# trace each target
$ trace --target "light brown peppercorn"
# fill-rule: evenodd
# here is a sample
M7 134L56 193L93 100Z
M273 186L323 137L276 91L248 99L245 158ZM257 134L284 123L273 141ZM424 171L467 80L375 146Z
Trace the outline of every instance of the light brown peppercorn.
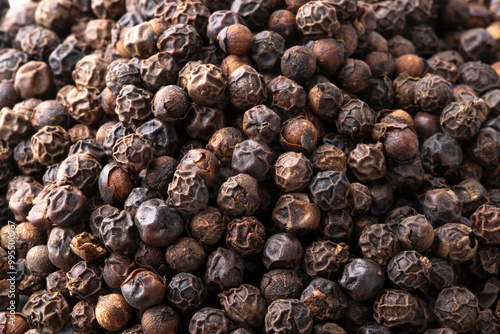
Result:
M190 98L199 105L204 106L213 106L222 96L226 88L227 82L220 68L212 64L201 64L191 70L189 76L187 83L187 90Z
M130 305L128 305L124 298L121 294L113 293L114 294L104 295L99 297L95 311L97 320L100 325L107 330L116 331L121 329L128 323L132 316L132 309Z
M218 34L217 38L220 46L223 51L229 54L236 55L243 55L247 53L251 50L253 43L253 35L249 28L244 25L240 24L233 24L222 29Z

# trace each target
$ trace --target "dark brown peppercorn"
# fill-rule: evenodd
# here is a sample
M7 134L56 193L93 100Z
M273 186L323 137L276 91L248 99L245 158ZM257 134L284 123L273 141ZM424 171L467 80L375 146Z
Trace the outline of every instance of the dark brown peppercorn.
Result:
M348 166L355 176L362 182L370 182L384 177L386 170L386 162L381 145L365 144L358 144L355 149L350 152L347 161Z
M42 229L50 229L53 225L60 226L68 226L77 224L76 218L86 203L86 199L83 193L73 186L67 185L63 186L50 186L41 191L33 201L33 206L28 215L27 220L36 226Z
M341 108L339 115L335 122L340 133L353 139L362 139L371 133L375 120L375 116L371 108L365 103L359 100L352 100Z
M453 192L458 196L462 204L462 213L467 216L471 214L478 208L482 205L487 203L489 200L487 192L483 185L476 179L472 178L466 178L465 180L456 185L452 187Z
M473 233L485 244L496 245L500 243L500 237L499 230L497 229L500 219L500 209L496 206L484 204L477 208L477 210L471 215L472 229Z
M401 245L408 250L416 250L418 253L429 249L433 242L434 236L434 231L432 225L429 223L424 215L415 215L404 219L398 224L396 234Z
M203 149L191 149L183 156L178 166L177 165L177 170L184 171L192 171L199 175L204 181L206 185L211 185L215 180L219 171L219 163L215 155L211 152L207 150Z
M236 288L234 288L229 291L223 292L218 295L220 302L229 318L233 321L237 323L258 327L263 323L266 312L266 303L259 290L259 289L251 285L244 284Z
M326 144L316 148L311 155L310 160L313 165L315 171L320 172L328 171L329 170L334 171L345 172L347 169L347 160L345 155L343 151L335 146Z
M51 262L48 256L48 249L46 245L38 245L33 247L27 252L26 257L26 262L29 270L35 275L46 275L55 269L54 265Z
M285 48L285 40L278 32L264 30L257 34L253 38L253 44L251 52L251 57L254 62L259 70L267 70L275 68L284 52Z
M320 277L312 280L310 284L303 290L300 300L307 305L314 317L320 321L329 320L338 320L343 314L347 306L347 302L345 294L337 284L329 280Z
M148 58L154 54L156 50L156 40L157 36L151 24L147 22L143 22L127 30L123 43L125 48L132 57Z
M303 266L307 274L311 277L324 277L330 279L340 270L341 266L348 261L349 247L344 243L337 244L329 240L324 241L315 241L306 249L304 257Z
M188 61L193 60L197 57L201 46L201 41L200 37L194 28L190 25L181 23L172 25L160 35L157 42L157 46L159 50L170 55L179 63L184 63Z
M407 290L415 289L426 283L431 264L428 258L424 257L415 251L404 251L395 255L388 264L387 271L389 279L400 288Z
M242 65L229 74L228 77L227 96L231 104L238 109L248 109L262 103L266 98L266 87L263 76L250 66L248 65Z
M49 165L59 161L67 154L69 147L69 137L66 131L61 126L45 126L32 136L31 141L31 147L34 156L42 165Z
M216 130L223 128L226 122L225 116L221 110L217 108L206 107L193 103L184 122L184 127L186 131L191 138L207 141L209 140Z
M421 155L422 165L426 171L434 175L448 175L455 171L462 162L463 158L463 154L460 145L453 137L440 133L436 133L425 141L422 146Z
M135 187L132 191L126 200L124 204L124 208L131 216L135 218L138 209L141 204L151 199L158 197L158 194L151 190L146 187Z
M25 99L34 97L37 98L45 98L49 95L53 88L53 82L52 73L48 65L43 62L37 61L29 61L17 70L14 80L14 87L19 97Z
M292 192L299 191L305 188L313 174L313 164L301 153L291 152L287 152L279 156L274 166L274 178L277 185L287 192Z
M216 131L212 136L209 141L206 148L213 152L221 162L226 163L230 162L232 159L233 152L236 145L244 140L244 139L240 131L235 128L231 127L227 127Z
M196 310L203 304L206 294L206 287L202 280L198 277L189 273L180 273L173 277L167 289L167 296L169 301L175 306L184 312L190 310Z
M222 334L229 333L230 327L231 326L230 322L225 315L225 313L221 310L210 307L205 307L200 310L194 314L189 323L189 333L192 334L198 333L201 334L206 334L210 333L217 334Z
M116 252L122 254L129 255L133 253L137 247L139 242L139 234L130 214L124 210L123 210L116 214L104 218L99 228L99 235L101 240L110 252Z
M392 257L397 254L400 248L397 237L393 232L388 225L382 224L375 224L365 228L362 232L358 242L360 246L364 257L374 261L383 266L387 264Z
M229 220L229 218L225 216L216 208L209 206L192 216L189 223L189 227L192 235L195 238L201 243L205 245L211 245L218 242L224 233Z
M423 208L425 216L435 227L450 222L460 222L462 211L462 206L460 200L451 189L432 189L434 190L429 190L425 193L425 197L423 203Z
M79 332L83 334L90 334L97 333L99 329L99 325L96 318L95 311L96 305L90 303L86 301L79 301L73 308L70 315L71 317L71 322L74 330Z
M231 216L252 215L259 206L261 201L257 191L257 182L254 178L247 174L239 174L229 178L220 187L217 199L217 204L224 213Z
M255 218L250 216L251 217L245 217L234 219L227 225L226 244L228 248L240 254L241 256L246 257L258 254L262 251L266 236L264 225Z
M449 328L461 333L466 332L473 328L474 324L476 323L479 311L477 298L468 290L466 288L458 287L450 287L442 291L437 298L434 311L441 325Z
M143 333L160 334L158 333L173 334L177 333L180 326L180 321L179 317L175 311L171 308L169 306L160 304L147 309L142 315L141 322Z
M186 116L189 107L188 96L180 87L172 85L162 87L155 95L152 104L152 109L155 116L167 122L173 122L181 120Z
M300 236L315 230L318 227L321 215L319 208L314 204L310 202L306 194L302 193L292 193L284 195L279 198L273 211L272 217L278 228L296 236Z
M177 210L183 213L195 213L206 207L208 200L208 191L204 179L194 171L190 170L178 170L174 174L172 181L168 187L169 200Z
M127 303L125 299L121 294L114 293L111 294L100 296L97 303L95 311L97 322L104 328L111 331L117 331L124 327L130 320L132 316L132 308Z
M153 90L159 90L162 86L166 86L171 84L175 84L177 78L178 66L173 58L167 53L163 52L159 52L146 59L141 60L140 65L140 73L142 81L146 88Z
M374 76L386 75L392 78L396 70L396 74L406 71L401 71L397 69L397 65L393 59L391 54L379 51L374 51L365 56L365 60ZM422 74L420 73L416 75L416 76L420 76ZM400 57L395 60L397 61ZM409 75L415 76L411 74Z
M268 308L268 311L265 318L265 323L266 333L272 334L273 333L284 333L288 334L295 333L311 333L313 325L313 316L311 311L306 304L296 299L280 299L271 303Z
M152 93L132 85L125 85L120 91L116 99L116 107L115 111L120 121L135 125L139 124L143 121L148 118L151 112L150 103L152 97Z
M102 272L100 266L94 264L90 264L84 260L74 265L66 274L68 282L68 291L72 297L76 297L82 300L86 300L91 298L97 294L101 290L102 284Z
M364 61L353 59L348 59L344 64L338 75L342 88L352 93L359 93L365 90L368 86L369 80L372 76L370 68Z
M228 249L219 247L208 256L204 278L205 283L210 290L217 291L221 291L238 287L242 282L245 269L245 262L242 257L237 254L233 251Z
M167 248L165 255L166 261L171 268L178 272L193 272L203 265L205 261L206 255L202 245L192 238L186 237L178 239Z
M341 279L339 283L355 301L361 301L370 299L376 296L381 290L384 284L384 278L385 276L382 267L375 262L367 259L360 258L351 260L345 267Z
M267 88L267 92L272 100L271 106L283 111L290 115L296 115L303 111L306 103L306 94L304 89L294 81L284 76L278 76L269 82Z
M453 137L458 140L468 140L473 138L479 129L481 122L481 115L486 113L486 106L483 100L475 100L473 101L462 101L450 103L442 112L440 118L440 123L444 133Z
M338 114L339 109L342 105L342 97L340 89L331 83L329 82L316 84L309 92L308 99L309 105L312 111L321 118L327 121L331 122L335 120Z
M64 297L59 293L52 293L45 290L40 290L32 294L23 308L22 313L26 316L31 327L38 328L40 331L45 332L56 333L63 329L69 318L70 309Z
M347 195L349 191L350 185L345 173L336 171L326 171L317 173L310 182L309 187L310 193L313 200L322 210L327 211L344 209L347 205Z
M72 238L78 234L74 229L68 228L58 227L54 227L51 231L49 235L47 243L49 254L49 258L52 263L58 268L67 271L71 269L73 265L77 263L79 259L71 250L70 245ZM32 231L33 234L36 231Z
M415 92L414 101L423 111L436 112L445 107L450 101L452 97L452 85L441 77L433 74L428 74L418 81L415 87Z
M269 18L268 23L269 30L274 31L281 35L285 40L285 41L290 42L297 35L298 29L296 24L295 13L289 10L280 9L275 11L271 14Z
M256 141L261 141L265 143L268 143L272 142L279 132L281 124L281 119L274 111L263 105L259 105L247 110L244 114L242 124L243 131L252 139Z
M164 201L157 199L151 199L142 203L138 208L135 217L135 223L138 228L141 239L152 246L164 247L172 243L181 233L184 225L181 217L174 208L167 206Z
M316 69L316 58L313 53L310 49L304 46L295 46L286 50L283 55L281 62L281 71L283 75L299 83L305 82L312 77Z
M499 144L500 132L493 129L494 128L486 127L478 131L478 133L473 141L472 146L472 155L479 164L484 167L489 168L493 168L497 167L500 161Z
M36 197L42 190L42 186L37 182L31 183L24 183L18 187L15 191L11 196L8 203L10 209L14 215L16 220L20 222L26 221L26 218L33 205L33 202Z
M116 164L121 168L132 173L139 173L142 169L146 168L148 164L153 158L153 149L149 141L145 139L142 135L134 134L130 134L117 140L113 148L113 158Z
M136 269L135 263L130 257L116 253L112 253L108 258L106 258L102 272L104 282L110 287L114 289L119 289L121 285L132 271Z
M257 0L234 0L231 5L231 11L241 16L245 22L251 29L255 29L260 27L264 25L267 21L271 11L269 1Z
M436 229L432 249L433 253L442 258L448 259L453 263L462 263L473 258L479 245L472 235L472 230L465 225L458 223L448 223Z
M140 83L140 76L138 67L130 61L121 60L117 60L109 64L105 79L106 86L113 94L118 95L123 86L130 84L131 85L136 85Z
M232 168L241 173L245 173L253 177L258 181L262 181L270 177L273 164L275 160L275 156L271 149L266 144L253 140L246 140L237 144L236 144L233 152L232 163Z
M262 294L265 299L271 302L280 299L294 298L298 299L300 297L302 284L300 279L294 270L276 269L268 272L263 275L260 288Z
M279 233L281 234L276 234L269 237L264 246L263 253L263 258L262 260L266 268L293 268L301 264L303 256L303 249L298 239L286 233Z
M141 135L150 142L154 151L154 156L158 156L171 155L175 153L178 147L179 138L177 129L170 123L165 122L156 118L150 120L143 123L136 129L136 133Z
M499 78L495 71L492 67L485 63L478 61L472 61L463 64L459 67L460 75L460 82L467 85L471 86L478 94L483 94L492 89L498 87Z
M85 56L76 63L75 68L72 74L75 83L77 87L91 87L96 88L100 90L104 89L106 85L106 70L108 65L106 61L100 56L95 54Z
M414 296L407 292L402 290L383 290L381 294L377 298L374 304L374 319L379 323L381 323L388 327L400 326L408 323L417 315L418 309L420 306L418 300Z
M58 185L70 184L74 186L82 192L87 193L94 188L94 186L97 182L101 168L101 166L95 158L89 154L83 153L69 155L65 160L62 161L58 169L56 181Z
M166 289L164 279L152 272L144 269L137 269L132 272L122 284L121 289L124 298L129 305L140 310L144 310L162 302L164 298Z

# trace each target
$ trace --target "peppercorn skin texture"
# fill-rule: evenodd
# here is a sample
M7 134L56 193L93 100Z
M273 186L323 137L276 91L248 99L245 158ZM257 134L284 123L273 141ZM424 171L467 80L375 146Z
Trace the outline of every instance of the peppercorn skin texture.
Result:
M468 331L473 328L479 314L478 300L468 289L460 287L450 287L441 291L436 301L434 311L441 325L454 330L458 333L463 333Z
M266 333L270 334L275 333L291 334L294 333L311 333L313 325L313 317L309 308L301 301L294 299L279 299L269 305L265 319L265 325Z
M498 229L500 226L500 210L498 207L491 205L483 204L473 213L471 217L472 227L472 232L485 244L492 245L496 245L500 244L500 232Z

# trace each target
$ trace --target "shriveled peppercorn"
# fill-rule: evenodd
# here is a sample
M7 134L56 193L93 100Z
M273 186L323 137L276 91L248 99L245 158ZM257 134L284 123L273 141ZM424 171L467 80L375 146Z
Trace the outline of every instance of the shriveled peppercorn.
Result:
M312 312L306 304L296 299L279 299L270 304L265 319L265 323L266 333L281 333L279 332L288 333L310 333L313 326L313 319ZM283 328L287 328L284 332Z
M474 295L470 291L465 288L459 287L450 287L441 291L436 301L435 308L435 313L439 321L442 325L457 331L458 332L466 332L472 328L477 320L479 310L478 305L478 301ZM453 304L449 302L453 300Z
M219 247L208 256L204 278L205 283L210 290L221 291L239 286L242 282L245 269L245 262L242 257L237 254L233 251L228 249Z

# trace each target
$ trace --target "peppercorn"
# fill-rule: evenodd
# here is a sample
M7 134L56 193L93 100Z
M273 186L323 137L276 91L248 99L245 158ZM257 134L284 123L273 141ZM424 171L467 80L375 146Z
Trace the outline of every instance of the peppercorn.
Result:
M108 330L119 330L125 326L130 320L132 316L132 309L121 294L114 293L111 294L100 296L97 303L95 311L97 322L104 328Z
M298 82L299 83L305 82L312 77L315 71L316 67L316 58L313 52L308 48L304 46L295 46L285 50L285 51L282 57L281 64L281 70L282 74L290 79Z
M189 323L189 333L207 333L211 332L216 333L228 333L230 328L230 322L225 315L224 311L210 307L205 307L196 312L192 317Z
M310 333L313 326L313 316L311 311L307 305L297 299L281 299L274 301L269 305L265 320L266 333L278 333L284 329L282 328L287 328L286 333Z
M245 262L242 257L237 254L233 251L228 249L219 247L208 256L205 273L203 277L208 289L215 291L221 291L239 286L242 281L245 268Z

